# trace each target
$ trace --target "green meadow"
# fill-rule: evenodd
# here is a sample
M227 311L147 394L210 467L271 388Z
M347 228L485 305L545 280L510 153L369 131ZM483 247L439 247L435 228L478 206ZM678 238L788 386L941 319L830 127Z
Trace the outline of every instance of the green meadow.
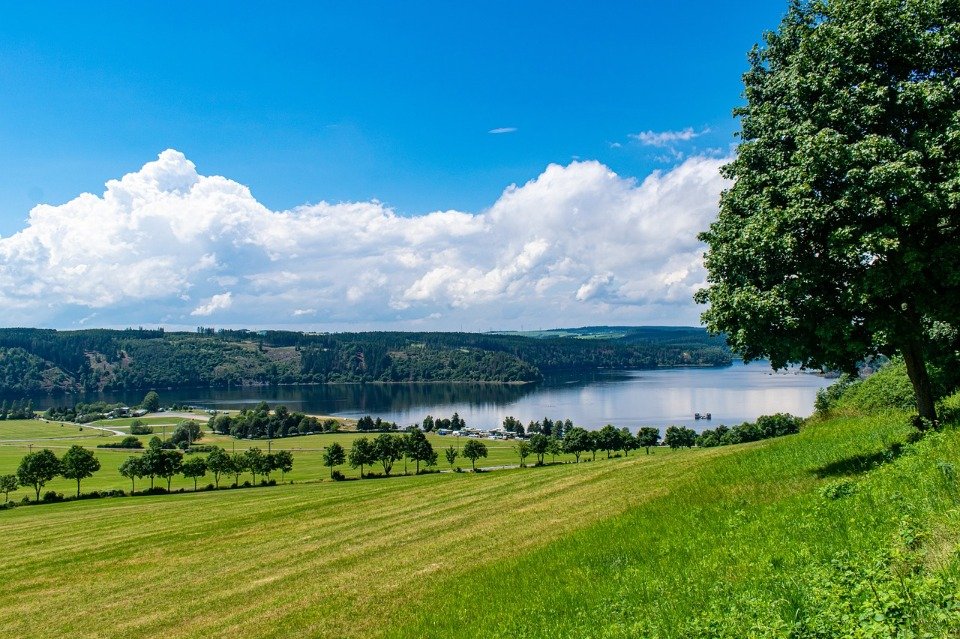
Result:
M49 448L60 457L72 445L80 445L95 451L102 469L81 483L83 491L118 489L131 490L130 480L121 476L118 469L125 459L141 452L129 450L96 448L97 445L121 441L122 437L85 426L35 420L0 421L0 475L15 472L21 458L31 450ZM347 432L280 438L269 441L237 439L212 433L206 430L200 444L219 445L229 452L240 452L252 447L258 447L265 451L290 450L294 456L294 470L284 478L294 482L311 482L329 479L331 470L323 465L322 457L325 448L338 441L348 451L355 439L364 436L371 438L378 434ZM520 461L512 441L482 440L488 449L488 457L478 461L478 467L518 465ZM429 433L427 438L438 453L438 464L431 470L451 470L443 451L450 446L460 449L468 439ZM53 490L68 495L76 493L75 481L58 478L46 484L44 491ZM157 436L164 434L170 435L179 419L150 422ZM103 424L122 432L129 430L129 420L107 420L93 425ZM193 489L193 480L176 475L172 483L172 489ZM31 487L21 488L9 495L11 499L18 500L35 493ZM344 465L337 468L348 478L359 478L360 470ZM470 460L459 456L453 466L470 470ZM392 475L404 475L404 462L394 464ZM556 455L556 462L573 462L573 454ZM383 473L379 466L363 468L365 473ZM214 482L210 475L200 480L200 487ZM148 480L137 480L137 491L148 486ZM415 464L409 461L406 466L407 474L415 473ZM138 436L145 446L153 435ZM525 462L531 465L537 460L531 455ZM597 461L607 456L604 452L597 452ZM241 482L252 477L247 473L241 477ZM274 479L280 480L280 474L273 474ZM553 461L554 457L548 455L547 462Z
M477 637L946 637L960 632L960 563L957 552L960 537L960 436L953 426L908 445L907 413L895 411L846 415L809 421L800 434L744 445L639 454L590 462L480 473L448 473L342 482L328 482L318 452L334 439L348 445L353 433L275 440L273 445L295 449L294 483L262 488L78 501L0 511L0 543L6 552L0 570L0 635L15 637ZM114 470L127 453L99 450L104 468L83 487L130 487ZM0 445L0 473L12 471L23 448ZM72 484L60 479L56 489L68 492Z

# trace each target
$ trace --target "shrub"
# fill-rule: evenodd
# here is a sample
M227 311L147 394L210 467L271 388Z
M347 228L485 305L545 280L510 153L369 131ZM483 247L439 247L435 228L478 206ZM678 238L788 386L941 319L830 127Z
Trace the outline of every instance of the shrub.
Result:
M65 499L62 493L58 493L52 490L44 493L42 501L46 503L61 502Z
M334 470L331 476L334 481L344 481L346 478L342 472L338 470Z
M836 500L846 496L852 495L856 491L856 487L853 481L848 479L842 479L822 486L819 491L822 497L832 500Z
M153 434L154 431L152 426L147 425L139 419L135 419L131 422L130 429L130 433L133 435L146 435Z
M108 448L131 449L143 449L143 444L136 436L125 436L120 442L116 442L104 444L99 444L97 448Z

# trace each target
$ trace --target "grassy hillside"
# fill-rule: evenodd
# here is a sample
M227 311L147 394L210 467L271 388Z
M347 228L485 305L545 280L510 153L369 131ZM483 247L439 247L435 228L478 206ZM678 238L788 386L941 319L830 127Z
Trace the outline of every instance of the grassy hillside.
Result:
M938 638L960 632L958 541L960 537L960 434L953 428L907 445L906 415L896 411L871 415L846 415L809 424L800 434L741 446L639 455L587 463L471 474L442 474L368 481L300 483L270 488L65 503L0 511L0 543L6 552L0 570L0 632L3 636L146 637L428 636L575 637L888 637L905 627Z

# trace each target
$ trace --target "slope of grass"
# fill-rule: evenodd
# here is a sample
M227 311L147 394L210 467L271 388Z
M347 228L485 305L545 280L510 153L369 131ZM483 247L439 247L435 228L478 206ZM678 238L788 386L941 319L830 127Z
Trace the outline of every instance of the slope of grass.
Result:
M960 594L955 581L960 575L957 551L960 534L960 489L954 469L960 467L960 439L957 432L934 435L917 445L901 448L896 444L907 432L902 414L841 419L809 426L801 435L759 443L704 465L696 475L617 517L608 518L512 560L482 567L440 587L428 596L432 603L409 623L390 630L388 636L583 637L682 637L699 636L756 637L915 636L897 633L898 624L926 630L936 637L960 632ZM919 602L921 586L904 586L904 575L917 574L917 565L943 572L931 606L945 616L940 620ZM857 597L855 570L865 571L861 581L877 591ZM909 620L912 605L923 618Z
M369 481L305 483L253 490L100 500L20 508L0 513L0 542L6 554L0 568L0 637L240 637L337 636L664 637L897 636L883 629L894 622L942 637L960 631L954 586L945 580L958 577L960 434L952 430L900 448L908 430L903 413L865 417L842 417L808 426L798 435L739 446L676 452L480 474L440 474ZM841 633L834 617L862 629Z

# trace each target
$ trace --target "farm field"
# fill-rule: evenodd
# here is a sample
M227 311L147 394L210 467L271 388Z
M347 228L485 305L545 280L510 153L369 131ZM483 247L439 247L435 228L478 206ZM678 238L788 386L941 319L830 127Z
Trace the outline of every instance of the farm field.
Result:
M960 577L956 548L960 533L959 495L955 477L942 469L960 464L960 438L954 429L903 449L895 446L909 432L902 413L840 418L809 425L798 435L738 446L644 454L593 462L472 474L448 473L363 481L299 483L268 488L63 503L0 511L0 542L7 552L0 570L0 582L16 585L0 593L0 635L24 637L261 637L312 636L463 637L703 636L712 619L723 618L735 631L720 636L781 636L792 621L822 607L831 585L831 567L838 557L875 559L912 530L924 552L923 567L934 575ZM960 616L925 621L938 637L960 629ZM749 633L759 615L766 630ZM74 580L68 575L98 575L96 580ZM873 574L878 587L886 587L881 574Z
M82 481L83 491L118 489L130 491L131 483L118 472L119 464L138 451L96 448L100 444L120 441L122 437L87 427L70 424L61 427L58 422L47 423L39 420L0 421L0 475L15 472L21 458L32 449L49 448L60 457L72 445L80 445L94 450L102 468L92 477ZM338 441L348 451L353 441L362 436L375 437L376 433L370 434L343 432L273 439L269 445L270 451L289 450L294 454L294 470L286 475L286 479L298 483L329 479L330 469L323 465L322 456L325 448ZM507 441L482 440L488 449L488 457L478 461L478 467L493 467L520 464L514 448L515 442ZM207 430L199 443L217 445L230 452L241 452L253 446L268 451L268 442L264 440L248 440L213 434ZM443 452L449 446L462 448L467 439L431 434L426 436L438 454L437 470L450 470ZM44 490L52 490L69 495L76 492L75 482L58 477L46 485ZM193 489L193 481L177 475L171 485L172 489ZM168 437L179 418L170 422L153 422L155 433L159 436L165 423ZM9 496L16 500L33 495L33 488L20 488ZM337 468L346 476L359 478L360 470L344 465ZM470 461L460 456L454 465L469 470ZM403 474L404 466L402 461L394 465L392 474ZM557 462L574 461L573 455L556 455ZM365 472L382 472L380 466L364 468ZM201 487L214 480L208 475L199 482ZM145 445L153 435L137 436ZM407 472L413 474L416 466L408 461ZM113 429L118 420L104 420ZM148 486L137 481L137 491ZM117 428L123 433L130 427L128 420L125 428ZM536 458L532 456L525 461L532 465ZM597 458L605 457L605 453L599 452ZM251 478L247 473L240 481ZM280 475L275 473L274 478L279 481Z

